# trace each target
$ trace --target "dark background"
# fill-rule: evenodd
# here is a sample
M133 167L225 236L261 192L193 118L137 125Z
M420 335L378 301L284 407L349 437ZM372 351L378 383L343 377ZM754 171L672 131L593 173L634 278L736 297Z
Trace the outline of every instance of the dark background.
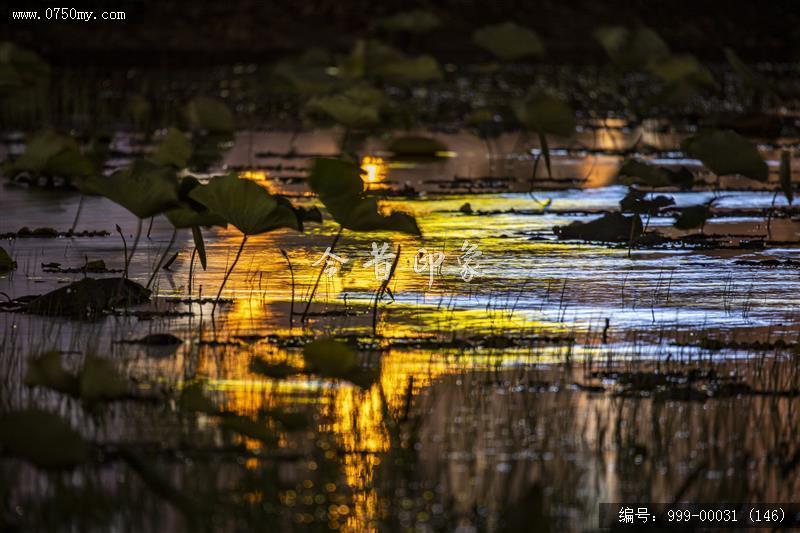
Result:
M692 52L704 61L723 61L722 48L729 45L745 60L779 62L800 60L800 1L640 0L523 1L459 0L424 2L404 0L258 0L191 2L166 0L134 3L141 11L141 20L127 23L72 22L8 23L1 25L2 40L10 40L37 50L54 64L174 65L180 66L247 61L268 61L315 46L344 51L352 45L353 39L372 34L400 44L408 51L426 51L445 61L479 61L485 57L471 42L471 32L479 26L509 20L531 27L540 34L548 51L544 62L581 64L605 60L603 54L590 32L600 25L644 23L659 32L675 52ZM418 7L434 11L444 21L441 28L429 34L402 37L382 35L373 25L377 18ZM6 18L10 9L38 9L46 5L36 1L3 2ZM125 7L122 2L101 2L105 10ZM82 6L74 1L63 0L47 5ZM95 10L99 2L90 3Z

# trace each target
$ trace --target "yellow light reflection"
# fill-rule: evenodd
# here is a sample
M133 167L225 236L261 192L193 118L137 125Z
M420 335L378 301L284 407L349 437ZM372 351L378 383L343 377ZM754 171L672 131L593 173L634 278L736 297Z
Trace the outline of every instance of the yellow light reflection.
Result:
M383 158L375 156L363 156L361 163L361 167L364 173L364 180L367 184L374 183L379 183L385 181L388 169L388 165Z
M604 150L618 150L622 148L626 145L626 138L628 134L622 129L627 123L624 119L618 118L606 118L601 122L602 127L596 130L596 143L595 147Z
M264 181L268 179L269 175L267 171L263 170L248 170L240 172L240 178L250 179L256 181Z
M271 181L271 175L265 170L251 169L249 170L242 171L238 174L240 178L248 179L256 182L260 185L268 190L271 194L275 194L279 192L275 187Z
M608 186L613 184L615 180L619 164L619 157L603 155L599 155L592 157L586 157L581 163L579 171L585 177L584 188L598 188Z

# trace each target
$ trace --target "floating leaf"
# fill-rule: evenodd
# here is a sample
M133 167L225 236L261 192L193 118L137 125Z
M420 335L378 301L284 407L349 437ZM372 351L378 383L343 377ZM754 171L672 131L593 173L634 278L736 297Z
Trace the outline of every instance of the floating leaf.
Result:
M385 65L391 63L404 61L409 58L404 53L393 47L376 40L358 40L355 44L350 54L340 66L339 70L345 78L352 79L357 79L376 74Z
M5 274L15 269L17 265L15 261L13 261L11 257L8 253L4 248L0 247L0 275Z
M168 333L157 333L147 335L142 338L116 341L121 344L132 344L145 346L144 353L149 357L160 358L172 356L183 342L180 338Z
M347 345L332 339L319 339L305 345L303 349L303 355L308 367L326 377L339 378L345 378L360 367L358 358L354 350Z
M27 371L23 381L25 385L30 387L39 386L48 388L75 397L79 396L79 380L77 376L71 373L64 368L62 362L62 353L58 351L49 351L29 361Z
M791 152L788 150L782 150L781 155L779 173L780 186L789 204L791 205L793 201L792 171L791 168ZM2 271L2 257L0 254L0 271Z
M75 149L67 149L58 153L49 160L41 172L46 175L67 177L88 176L94 174L97 170L92 160Z
M567 137L573 135L575 128L574 112L565 100L542 91L532 91L525 99L514 104L514 111L518 119L526 128L544 134L549 134Z
M416 57L405 57L387 62L381 65L377 71L378 76L392 81L410 83L422 83L426 82L439 81L443 79L443 74L438 62L435 58L429 55L423 55Z
M598 28L594 33L595 38L600 42L614 64L621 68L626 69L642 68L652 62L666 58L670 53L668 46L654 30L641 26L631 29L620 26Z
M93 356L87 356L79 376L80 398L90 404L99 402L116 401L130 396L130 384L128 380L122 377L108 360Z
M664 81L669 84L684 82L694 86L709 86L714 84L714 80L710 72L697 60L695 56L688 54L681 55L671 55L660 60L651 62L648 66L649 70Z
M679 229L686 230L701 228L705 225L706 221L711 217L711 204L704 204L702 205L690 206L678 209L679 215L676 219L674 226Z
M437 28L441 23L440 19L432 12L424 10L409 10L411 11L400 12L388 17L383 18L378 21L378 26L386 30L396 32L421 33L425 33Z
M620 202L620 207L623 212L654 215L664 208L675 204L674 198L663 195L656 196L649 199L646 198L646 192L635 189L630 189L626 196Z
M157 163L163 165L171 165L178 168L185 168L190 160L192 152L192 147L187 135L175 128L169 128L165 134L161 139L152 158Z
M50 75L50 67L37 53L10 42L1 42L0 47L0 96L19 94L38 88L44 87L48 84Z
M15 165L18 169L39 172L43 171L49 160L60 152L67 149L74 150L78 149L77 141L68 136L62 135L50 130L46 130L36 134L27 141L25 151L15 163Z
M447 147L441 142L433 138L420 136L405 136L393 139L386 149L392 153L394 158L406 158L410 159L425 158L433 158L437 157L443 152L447 151Z
M73 429L68 422L56 414L36 409L28 409L0 414L0 447L4 454L20 457L40 467L50 469L65 469L74 467L88 460L89 447L80 434Z
M169 333L153 333L140 338L123 342L130 344L140 344L152 346L179 345L184 342L181 338Z
M94 260L87 261L82 269L87 272L91 272L95 273L100 272L105 272L108 270L105 263L103 259Z
M487 26L477 30L473 34L473 41L479 46L487 50L503 61L513 61L532 56L542 56L544 52L544 47L538 35L533 31L509 21L502 24Z
M326 64L307 64L302 62L282 61L275 66L272 73L276 81L285 86L286 91L306 96L326 94L335 89L342 82L330 72Z
M305 106L306 112L321 114L348 128L362 128L376 125L380 118L380 109L384 99L380 92L368 87L359 86L350 89L344 93L322 96L311 99Z
M371 231L376 230L397 231L417 235L421 234L414 217L397 211L387 215L380 214L377 199L364 197L364 184L361 178L361 168L355 165L338 159L316 158L309 177L309 185L318 195L332 217L345 228L357 231Z
M148 218L173 208L179 207L179 201L177 188L178 184L174 170L145 160L137 160L129 167L116 172L110 176L95 176L82 180L78 185L82 192L86 194L101 195L125 208L141 219Z
M698 134L685 140L682 145L685 152L690 156L701 160L704 165L717 175L739 174L760 181L766 181L768 177L768 167L754 144L731 130L713 130L708 132Z
M64 287L58 288L31 301L24 308L25 312L29 313L52 316L92 316L116 306L128 306L143 303L149 300L150 291L139 284L128 279L120 278L105 278L101 279L85 278Z
M234 119L232 113L224 102L213 98L205 97L196 97L189 102L185 109L186 117L192 129L199 130L203 130L215 133L231 133L235 128Z
M620 213L608 213L599 218L586 222L576 221L566 226L557 226L553 228L555 234L561 239L606 242L626 242L637 239L642 233L643 227L639 215L626 216Z
M252 180L239 178L234 173L214 178L208 184L194 188L189 194L190 198L204 205L213 212L220 215L246 235L255 235L281 227L299 229L299 222L294 214L286 205L287 201L279 201L265 189Z
M11 165L11 173L25 171L43 175L68 177L89 176L96 172L93 162L87 157L80 153L77 142L69 136L59 134L49 130L38 133L29 140L24 153L15 161Z
M633 159L626 159L617 172L621 182L628 184L637 184L653 187L676 186L687 189L692 188L694 181L694 176L689 170L682 166L677 172L670 169L649 164L639 160Z

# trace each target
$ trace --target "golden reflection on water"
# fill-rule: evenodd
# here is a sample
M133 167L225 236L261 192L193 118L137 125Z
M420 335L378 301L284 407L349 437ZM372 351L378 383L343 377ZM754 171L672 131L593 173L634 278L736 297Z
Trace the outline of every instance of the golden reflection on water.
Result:
M405 416L411 399L443 377L467 369L492 368L504 362L529 361L525 355L507 351L501 356L485 352L461 353L454 350L390 350L383 353L380 360L378 381L366 390L346 382L325 383L314 377L296 377L283 380L271 380L249 371L250 354L254 354L272 363L287 362L296 366L303 366L299 350L286 351L269 345L258 344L218 357L203 357L198 370L200 375L220 377L209 379L209 388L224 396L225 409L243 415L252 416L264 409L294 410L305 405L319 411L315 432L332 436L341 453L341 471L351 494L350 508L340 525L342 531L376 531L382 518L383 506L375 484L377 468L392 446L399 444L390 437L390 426ZM246 438L245 443L251 449L262 447L261 443ZM285 448L292 445L290 440L280 438L277 446ZM410 335L411 331L400 327L392 332ZM246 467L259 468L258 461L249 460Z
M597 155L596 156L583 158L579 167L579 173L585 177L584 188L599 188L609 186L614 184L620 159L618 156Z
M210 387L225 398L225 408L248 417L263 409L295 410L299 407L310 407L321 415L314 421L316 432L331 436L341 452L341 473L351 493L351 508L340 524L344 531L375 531L382 517L382 504L375 482L379 465L395 443L390 436L390 424L402 417L410 399L445 376L468 369L491 368L503 365L564 361L564 346L540 347L533 358L523 351L504 350L501 356L489 349L470 354L444 350L390 350L381 354L379 381L366 391L346 382L323 382L314 377L302 376L274 381L249 371L250 356L257 355L274 363L286 361L300 367L303 363L299 350L284 351L262 342L233 349L221 357L202 357L197 373L208 378ZM375 236L376 242L388 241L393 251L399 242L404 249L398 273L391 286L395 295L418 294L410 299L380 306L379 333L385 337L409 339L455 331L505 333L523 332L562 336L570 330L558 321L539 321L535 315L495 310L483 304L462 308L447 303L450 295L464 295L469 289L462 285L454 261L463 238L479 240L488 258L500 259L505 243L488 232L479 218L456 217L436 211L440 205L424 205L432 212L421 218L428 241L424 246L447 249L451 268L433 282L434 291L427 294L427 275L415 274L410 265L420 242L406 237ZM223 309L221 329L229 333L286 333L286 310L290 295L284 265L273 235L253 237L248 243L248 252L231 278L226 295L235 300ZM361 268L368 255L371 237L353 242L349 234L337 251L350 256L352 263L331 281L323 279L316 301L325 303L327 298L341 304L341 292L372 294L379 285L370 268ZM310 266L330 239L331 227L326 225L305 250L287 249L295 267L298 306L320 269ZM230 259L230 251L240 243L240 234L230 230L219 230L209 271L201 274L212 288ZM388 165L381 158L363 158L364 180L369 184L385 180ZM558 253L560 249L533 241L524 244L525 253ZM354 318L345 326L337 325L334 332L367 326L370 318ZM598 165L593 171L598 184L613 177L613 166L601 175ZM241 174L248 179L264 180L267 174L254 171ZM384 204L414 210L423 206L389 201ZM281 436L277 446L292 447L291 439ZM477 204L509 201L504 199L474 200ZM446 207L456 209L461 199L451 199ZM519 258L509 257L501 260L505 266ZM246 441L249 448L263 446L255 441ZM519 199L520 207L528 207L529 199ZM509 215L509 226L518 223ZM364 307L364 301L349 304ZM257 461L247 465L256 469ZM457 229L458 239L451 239Z
M627 125L627 120L619 118L606 118L602 122L603 127L596 130L595 145L595 149L615 151L625 148L629 133L625 132L622 128Z
M388 170L388 165L383 158L376 156L364 156L361 161L361 168L364 173L364 180L368 185L385 181Z
M248 179L259 182L266 182L269 178L269 173L264 170L247 170L240 172L239 176L244 179Z

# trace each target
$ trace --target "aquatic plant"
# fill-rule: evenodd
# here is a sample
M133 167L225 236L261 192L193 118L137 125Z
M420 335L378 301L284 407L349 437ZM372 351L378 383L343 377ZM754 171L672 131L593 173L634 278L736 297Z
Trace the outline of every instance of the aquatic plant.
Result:
M333 219L346 229L357 231L395 231L416 235L422 235L414 217L408 214L398 211L385 215L380 210L376 199L365 195L364 181L361 177L362 171L359 166L339 159L317 158L314 162L308 180L309 186L319 197Z
M38 409L26 409L3 413L0 417L0 447L7 453L24 459L42 468L56 470L72 468L88 460L90 449L89 445L69 423L56 414Z
M19 181L23 179L22 174L29 176L28 180L35 182L40 178L45 179L48 186L54 186L57 178L63 179L68 185L78 178L92 176L98 171L91 158L82 153L76 141L70 136L58 133L50 129L45 129L33 135L27 142L25 150L19 158L6 164L3 172L12 179Z
M403 84L432 82L441 80L443 76L441 69L435 58L429 55L409 56L400 50L374 39L356 41L350 53L340 64L338 68L340 74L344 79L351 80L365 79L389 81Z
M95 176L84 179L79 183L79 187L83 193L103 196L125 208L141 220L152 217L172 208L178 207L179 201L174 170L147 160L142 159L134 161L132 165L116 172L109 176Z
M16 268L16 263L4 248L0 247L0 275L8 273Z
M517 101L511 106L517 118L524 127L537 133L548 174L552 176L550 153L547 140L547 135L555 135L563 137L569 137L574 133L575 127L574 112L565 100L539 89L530 91L524 100Z
M794 196L792 180L791 155L791 151L785 149L781 151L779 171L779 180L780 186L789 204L792 205Z
M333 252L343 229L361 232L376 231L394 231L415 235L422 235L415 218L409 214L397 211L385 215L380 209L376 199L365 195L364 181L361 177L362 171L359 166L340 159L316 158L307 181L310 187L315 192L334 220L341 226L329 249ZM324 269L321 269L313 287L302 316L302 321L306 318ZM376 310L378 300L385 290L385 283L376 293ZM399 250L394 263L399 257Z
M544 47L540 38L534 31L510 21L499 24L487 26L477 29L472 36L474 43L488 51L502 61L514 61L530 57L538 57L544 55Z
M40 87L47 86L50 76L50 66L35 52L12 42L0 42L0 97L7 97L20 94Z
M189 193L201 183L194 176L184 176L178 184L178 196L180 203L178 207L163 212L175 229L190 228L192 233L195 246L192 255L192 260L198 254L203 269L207 269L207 261L204 242L201 227L210 227L214 226L227 227L227 222L224 217L211 211L202 204L190 198ZM162 256L162 261L170 247L168 246ZM173 232L173 240L176 234Z
M553 231L559 239L604 242L632 242L642 234L643 227L639 213L629 216L616 212L612 212L587 222L575 221L565 226L554 226Z
M429 32L437 28L441 25L441 20L436 14L430 11L419 9L404 11L379 19L376 23L377 26L385 30L393 32L422 33Z
M632 157L624 160L617 172L618 181L630 185L634 184L647 186L652 188L674 186L680 187L682 189L691 189L694 184L694 176L690 170L683 166L677 170L673 170L668 168L650 164Z
M235 124L233 115L224 102L217 99L201 96L194 98L187 103L184 110L185 116L191 129L197 131L203 131L213 133L232 133L235 127Z
M645 214L649 216L655 215L664 208L674 205L675 201L672 197L661 195L655 196L648 199L645 192L631 187L626 195L620 202L620 208L622 212L641 214Z
M190 161L193 150L191 142L188 136L178 129L174 128L168 128L157 144L154 152L150 158L155 163L166 166L172 166L178 169L182 169L187 167Z
M340 93L314 97L306 103L305 108L306 113L325 115L336 123L343 126L346 130L369 128L378 124L380 119L380 113L385 101L383 94L379 91L366 85L358 85L349 88Z
M396 137L389 142L387 149L391 152L394 159L403 160L433 160L440 156L447 151L447 146L439 140L429 137L413 135Z
M658 34L651 28L641 25L631 28L620 26L606 26L596 29L593 35L605 50L614 65L623 70L640 69L645 67L654 62L667 58L670 53L669 47Z
M24 304L24 311L28 313L50 316L67 316L93 318L118 306L129 306L149 301L150 291L146 288L126 278L109 278L95 279L87 277L37 297Z
M711 209L714 199L704 204L683 207L678 209L679 214L675 221L674 226L679 229L683 230L687 230L700 228L701 234L707 220L711 217Z
M330 338L321 338L306 344L303 348L303 358L310 371L318 374L325 378L342 379L352 382L362 388L369 388L377 377L377 373L368 370L362 369L357 355L351 347L343 343Z
M152 114L152 105L142 94L133 94L127 99L125 112L132 125L134 128L143 129L148 125Z
M219 162L226 151L230 148L235 128L235 122L233 114L224 102L218 99L201 96L190 100L183 109L183 115L187 124L188 130L192 132L192 156L188 162L188 167L204 170Z
M272 68L270 81L268 89L278 92L287 92L299 98L305 98L330 93L343 86L343 81L337 70L330 67L335 64L328 52L318 48L311 48L299 56L286 58L275 64Z
M768 179L768 166L754 144L735 132L728 130L709 130L688 138L682 142L682 149L691 157L697 158L708 168L718 176L737 174L762 182Z
M249 236L265 233L280 228L287 228L302 231L303 221L288 200L283 197L271 195L268 191L251 180L240 178L233 173L213 179L206 185L197 186L191 189L188 195L191 199L203 205L212 212L222 217L242 233L242 240L234 259L224 276L216 297L214 307L217 305L227 280L237 264Z
M50 67L38 53L11 42L0 42L0 112L4 123L9 126L15 123L29 127L33 124L41 125L42 117L46 115L46 99L50 81L51 71Z

